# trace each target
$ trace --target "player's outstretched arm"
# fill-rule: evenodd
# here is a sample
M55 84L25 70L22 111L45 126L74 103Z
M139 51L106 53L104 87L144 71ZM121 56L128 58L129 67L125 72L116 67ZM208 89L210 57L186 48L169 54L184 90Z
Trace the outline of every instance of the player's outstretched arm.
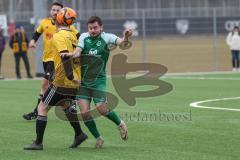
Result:
M130 40L129 42L129 37L133 36L132 35L133 30L129 28L127 29L125 29L123 33L123 37L122 38L118 38L116 44L119 45L119 48L124 50L130 48L132 46L132 42Z
M78 47L76 47L73 53L73 58L75 58L80 57L82 50L82 48Z
M133 30L129 28L127 30L126 28L123 32L123 37L122 38L118 38L116 43L118 44L116 45L120 45L122 42L126 42L129 41L129 37L133 36L132 35Z
M82 49L78 47L76 48L75 49L73 53L68 52L62 53L59 55L64 58L65 57L71 57L76 58L80 56Z

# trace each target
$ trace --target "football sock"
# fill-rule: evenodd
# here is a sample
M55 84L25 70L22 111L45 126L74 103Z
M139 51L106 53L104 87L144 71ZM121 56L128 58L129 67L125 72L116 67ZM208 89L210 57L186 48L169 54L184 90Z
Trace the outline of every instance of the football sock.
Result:
M121 119L119 117L116 113L117 112L111 111L109 112L105 115L105 116L112 121L117 125L119 125L121 123Z
M38 113L38 106L42 98L43 98L43 94L40 94L38 98L37 104L34 110L35 113Z
M71 110L71 112L69 112L69 108L65 109L64 111L67 118L74 130L75 134L75 136L77 136L81 134L83 132L80 125L79 120L77 116L77 111L75 110Z
M91 133L96 139L100 137L100 134L96 126L96 124L94 120L92 119L90 120L84 121L84 123L87 127L88 129Z
M36 122L36 132L37 136L36 141L37 144L42 144L44 133L47 123L47 116L42 116L38 115Z

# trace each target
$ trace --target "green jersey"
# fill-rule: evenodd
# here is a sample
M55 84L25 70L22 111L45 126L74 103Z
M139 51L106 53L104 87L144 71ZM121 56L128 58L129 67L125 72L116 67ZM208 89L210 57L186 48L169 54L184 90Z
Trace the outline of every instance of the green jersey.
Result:
M82 48L81 57L81 63L82 85L93 85L99 81L106 80L106 66L110 52L108 48L109 45L116 44L117 36L113 34L109 33L102 32L99 36L94 38L90 36L91 35L87 32L88 33L82 33L79 39L78 43L78 47Z

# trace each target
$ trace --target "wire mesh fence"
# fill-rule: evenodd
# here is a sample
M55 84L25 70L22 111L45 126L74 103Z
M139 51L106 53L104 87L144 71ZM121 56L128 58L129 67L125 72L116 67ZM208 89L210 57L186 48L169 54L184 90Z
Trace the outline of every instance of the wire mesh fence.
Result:
M134 30L132 39L134 43L133 47L130 50L126 51L128 53L129 62L159 63L167 66L170 72L186 72L209 71L216 71L231 70L231 58L230 51L225 42L226 35L235 26L240 26L240 21L239 17L240 9L237 7L223 7L213 8L199 7L195 8L187 8L149 9L140 9L98 10L78 11L78 23L80 23L80 32L87 32L87 18L93 15L100 16L103 20L104 31L113 33L121 37L124 28L131 28ZM34 13L25 11L26 12L15 12L15 22L23 26L29 37L31 36L34 31L34 24L29 22L37 22L40 20L34 20ZM39 66L41 66L40 59L42 51L35 50L36 54L34 55L39 57L39 61L35 56L36 69L39 73ZM114 54L121 52L120 50L115 50Z

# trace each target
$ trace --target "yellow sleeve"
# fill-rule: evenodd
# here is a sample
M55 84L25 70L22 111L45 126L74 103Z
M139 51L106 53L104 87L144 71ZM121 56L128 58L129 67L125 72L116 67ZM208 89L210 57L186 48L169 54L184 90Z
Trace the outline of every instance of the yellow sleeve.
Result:
M65 40L66 39L62 36L58 34L54 34L53 37L53 44L54 44L56 48L59 53L62 51L68 50Z
M38 33L43 33L44 23L45 20L42 20L36 30Z
M78 33L79 33L77 29L72 25L71 24L70 29L76 36Z

